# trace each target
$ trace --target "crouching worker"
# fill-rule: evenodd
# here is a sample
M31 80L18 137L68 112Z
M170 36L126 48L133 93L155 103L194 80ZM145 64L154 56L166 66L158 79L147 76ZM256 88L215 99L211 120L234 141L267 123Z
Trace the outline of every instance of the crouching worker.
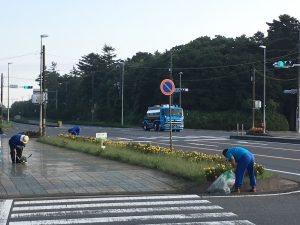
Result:
M252 153L246 149L242 147L232 147L223 150L223 154L226 159L230 162L232 166L235 170L235 174L236 176L234 190L231 192L240 193L240 189L243 183L244 176L246 169L247 169L251 187L250 192L256 192L256 181L254 169L254 157Z
M76 136L80 135L80 130L81 130L79 126L75 126L73 127L69 129L68 128L68 133L73 134L71 135L76 135Z
M9 139L10 152L12 163L21 163L21 160L23 149L29 141L29 137L27 135L17 134L13 136Z

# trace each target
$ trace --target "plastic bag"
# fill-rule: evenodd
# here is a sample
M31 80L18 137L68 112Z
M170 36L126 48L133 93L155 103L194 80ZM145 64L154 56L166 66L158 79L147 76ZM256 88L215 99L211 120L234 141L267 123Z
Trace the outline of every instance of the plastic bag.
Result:
M210 186L207 190L208 193L221 193L230 194L231 192L231 187L234 185L235 181L235 174L232 170L228 170L221 174Z

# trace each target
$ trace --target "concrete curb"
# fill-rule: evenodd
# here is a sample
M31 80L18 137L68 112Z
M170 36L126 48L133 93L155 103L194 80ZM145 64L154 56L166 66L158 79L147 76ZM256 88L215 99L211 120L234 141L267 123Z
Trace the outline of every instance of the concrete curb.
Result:
M257 136L249 135L241 136L233 135L229 137L231 138L230 139L247 140L263 141L270 142L290 143L296 144L300 144L300 139L292 138L283 138L279 137L265 136Z

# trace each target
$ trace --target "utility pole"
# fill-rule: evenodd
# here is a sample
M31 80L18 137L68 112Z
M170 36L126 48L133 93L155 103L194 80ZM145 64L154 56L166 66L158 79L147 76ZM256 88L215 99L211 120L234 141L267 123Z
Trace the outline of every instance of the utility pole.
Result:
M181 83L181 77L183 74L183 72L179 72L180 79L179 88L180 90L179 95L180 93L179 98L179 105L181 108L181 91L182 93L181 86L182 88Z
M9 97L10 91L9 93L10 88L9 79L9 66L13 63L8 63L8 88L7 86L8 90L8 99L7 114L7 121L9 124L10 116L10 110L9 99L10 95Z
M3 123L3 73L1 73L1 123Z
M43 45L42 50L42 94L43 92L42 99L43 99L42 102L42 136L45 136L46 132L46 115L47 97L47 90L45 86L45 45Z
M172 93L169 97L169 113L170 127L170 131L169 135L170 141L170 150L172 150L172 115L171 111L172 99ZM173 55L172 50L171 48L171 52L170 67L170 79L173 81L172 69L173 65Z
M299 111L300 105L300 65L298 68L298 85L297 102L297 132L300 133L300 109ZM298 24L299 37L298 48L298 64L300 64L300 24Z
M255 74L256 70L254 67L253 72L252 82L253 84L253 88L252 92L253 102L252 107L253 105L252 112L252 128L256 127L255 126Z
M124 68L124 62L122 62L122 72L121 87L122 87L121 94L121 109L122 107L121 112L121 124L123 127L124 121L124 71L125 73Z
M43 132L43 121L45 124L45 121L43 119L43 105L45 100L44 88L43 75L45 67L45 58L44 54L45 52L45 48L43 45L43 41L42 43L43 38L47 38L49 36L45 34L41 34L43 35L40 35L41 41L41 45L40 62L40 82L39 80L40 88L40 110L39 127L39 132L40 136L44 136L42 135L45 134L45 129Z
M92 71L91 73L92 77L91 83L92 87L92 100L91 109L92 123L94 120L94 115L95 109L94 105L95 107L94 92L94 75L95 77L94 73L96 73Z

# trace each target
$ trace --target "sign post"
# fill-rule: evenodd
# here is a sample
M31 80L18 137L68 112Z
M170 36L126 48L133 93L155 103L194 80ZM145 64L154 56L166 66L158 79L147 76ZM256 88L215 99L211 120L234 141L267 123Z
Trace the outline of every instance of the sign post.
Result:
M161 83L160 85L160 89L163 94L169 96L169 112L170 128L170 150L172 150L172 126L171 109L171 96L175 90L175 86L172 80L168 79L164 79Z

